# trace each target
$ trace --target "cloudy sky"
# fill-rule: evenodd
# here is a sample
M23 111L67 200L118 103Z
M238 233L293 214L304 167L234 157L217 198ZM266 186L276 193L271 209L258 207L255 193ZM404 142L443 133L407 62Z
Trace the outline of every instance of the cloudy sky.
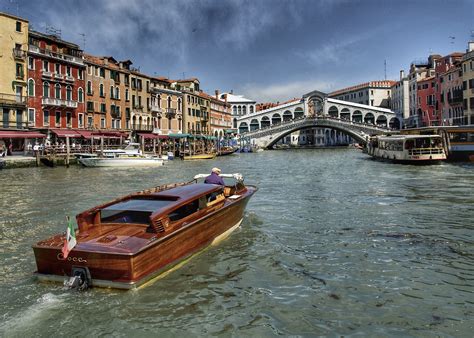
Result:
M110 55L120 60L129 59L146 74L164 76L174 79L196 77L200 79L202 89L213 95L215 89L242 94L259 102L287 100L316 89L327 92L366 81L385 79L384 64L386 60L386 79L398 79L400 69L408 70L411 61L425 58L431 53L445 55L455 51L464 51L474 29L474 0L390 0L131 0L0 0L0 10L28 19L35 30L44 32L47 25L61 30L62 38L84 47L82 34L85 34L85 52L96 55Z

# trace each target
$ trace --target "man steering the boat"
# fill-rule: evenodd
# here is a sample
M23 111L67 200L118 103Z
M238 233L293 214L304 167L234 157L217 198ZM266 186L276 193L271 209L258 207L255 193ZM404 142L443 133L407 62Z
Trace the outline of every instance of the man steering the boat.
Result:
M215 167L211 170L211 174L205 179L204 183L211 184L215 184L224 186L225 184L223 180L219 175L221 173L221 169Z

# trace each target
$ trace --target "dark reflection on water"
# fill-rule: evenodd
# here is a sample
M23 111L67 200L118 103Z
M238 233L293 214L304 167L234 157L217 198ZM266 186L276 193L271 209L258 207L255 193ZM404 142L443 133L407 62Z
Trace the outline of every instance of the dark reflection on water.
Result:
M69 334L76 335L201 335L215 334L245 336L293 335L432 336L471 336L474 314L474 166L469 164L426 166L393 165L370 160L361 153L348 150L277 151L220 158L212 162L187 163L175 161L160 169L96 169L72 168L6 170L0 172L0 334L4 336ZM207 172L216 164L226 172L243 172L247 182L258 185L260 189L250 202L241 228L225 241L204 251L182 267L143 289L129 292L95 289L82 293L64 291L60 285L37 283L32 276L35 266L31 244L65 228L65 217L120 195L162 183L187 180L196 173Z

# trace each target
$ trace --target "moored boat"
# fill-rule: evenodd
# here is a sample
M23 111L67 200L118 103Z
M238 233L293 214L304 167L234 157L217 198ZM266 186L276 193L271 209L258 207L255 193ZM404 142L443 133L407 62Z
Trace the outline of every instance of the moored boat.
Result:
M392 136L376 136L371 138L367 146L367 154L373 157L384 160L401 163L414 163L427 164L446 160L446 155L443 144L442 138L438 135L394 135Z
M76 244L65 258L62 250L66 239L65 234L59 234L39 242L33 246L37 267L36 274L41 281L64 281L65 276L70 278L70 284L128 289L137 287L153 279L204 248L224 238L239 226L242 221L245 208L252 195L257 191L257 187L244 185L242 176L238 174L220 176L233 178L235 182L226 186L198 183L197 179L208 175L197 175L194 181L160 186L130 194L82 212L76 216L78 230L75 234Z
M78 158L77 161L81 164L86 167L129 167L154 166L160 166L164 165L164 159L156 157L138 156L117 155L116 157L90 157Z
M190 154L184 154L181 158L184 160L198 160L209 159L213 159L216 157L216 153L204 153L200 154L194 154L188 155Z
M217 152L217 156L224 156L233 154L239 149L236 147L221 147Z

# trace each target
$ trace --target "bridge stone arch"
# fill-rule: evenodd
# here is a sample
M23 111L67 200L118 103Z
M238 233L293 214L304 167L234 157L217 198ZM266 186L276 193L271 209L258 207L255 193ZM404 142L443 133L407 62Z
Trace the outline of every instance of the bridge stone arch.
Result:
M304 116L304 112L302 107L297 107L294 111L294 117L295 119L300 118Z
M241 122L239 126L239 133L241 134L249 131L249 128L246 122Z
M283 117L283 121L289 121L293 119L293 113L292 115L291 111L287 110L285 112L284 110Z
M400 120L399 121L398 117L392 117L390 120L389 124L389 128L394 129L400 129L401 125Z
M369 112L367 112L364 116L364 123L373 124L375 124L375 117L373 113Z
M270 118L267 116L263 116L261 119L261 128L269 127L271 124Z
M272 115L271 123L272 125L275 124L281 123L282 120L280 114L276 113Z
M279 141L292 133L303 129L312 128L316 127L330 129L325 131L331 136L334 140L336 136L336 131L339 131L351 137L359 143L364 144L367 142L367 135L353 130L342 125L338 125L330 122L326 123L323 121L318 121L317 125L309 126L305 124L300 125L296 125L292 128L290 128L281 133L279 133L273 137L270 142L266 146L266 148L271 148Z
M256 119L252 119L250 123L250 131L252 131L260 129L260 124L258 120Z
M339 111L337 107L333 105L334 106L331 106L328 110L328 115L332 117L336 117L335 118L339 117Z
M387 127L387 119L385 115L378 115L376 121L376 125L380 126Z
M363 121L363 116L361 111L359 110L355 110L352 114L352 121L358 123L362 123Z
M351 118L351 113L349 109L350 108L343 108L340 113L340 118L345 120L349 120L350 122Z

